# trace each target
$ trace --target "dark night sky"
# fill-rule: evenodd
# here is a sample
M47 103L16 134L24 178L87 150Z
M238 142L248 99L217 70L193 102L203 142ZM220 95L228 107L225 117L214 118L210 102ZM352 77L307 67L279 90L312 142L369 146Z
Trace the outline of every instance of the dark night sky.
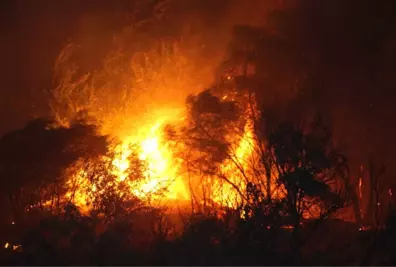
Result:
M396 63L396 34L395 1L390 0L376 1L372 0L330 1L304 0L289 19L295 27L288 28L291 37L317 58L317 77L321 85L317 90L317 103L331 111L335 131L341 142L356 159L363 161L367 150L371 147L379 154L393 155L394 145L396 114L395 109ZM22 125L31 115L45 112L45 99L37 102L37 97L31 92L38 88L48 88L51 84L51 69L55 57L64 43L71 37L81 36L81 32L91 32L99 40L96 44L102 44L111 36L112 32L120 29L126 18L114 15L114 10L128 10L128 1L60 1L42 0L38 1L20 0L2 0L1 5L1 26L2 41L0 45L1 51L0 125L1 133ZM291 23L280 19L280 25ZM248 1L242 1L249 11ZM36 100L34 108L31 103L32 98ZM226 19L218 15L217 20ZM254 7L251 12L258 10Z
M394 143L396 114L394 105L395 95L396 77L391 73L395 73L396 45L396 32L395 1L335 1L331 4L320 3L308 5L307 12L323 10L321 16L308 16L306 29L310 29L314 34L307 34L308 43L313 44L313 49L320 51L320 74L323 78L323 86L320 90L324 103L330 105L337 123L335 129L359 154L363 151L357 147L374 150L377 155L381 153L393 154Z

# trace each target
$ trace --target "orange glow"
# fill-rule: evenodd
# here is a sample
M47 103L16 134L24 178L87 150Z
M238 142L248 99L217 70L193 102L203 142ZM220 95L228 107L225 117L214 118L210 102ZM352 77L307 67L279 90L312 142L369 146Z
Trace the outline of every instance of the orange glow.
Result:
M90 196L102 194L107 187L117 190L117 194L124 197L136 197L153 205L190 201L192 191L198 188L191 188L184 173L184 162L175 156L183 148L175 146L165 135L164 127L169 124L179 126L185 125L186 109L185 100L188 95L197 93L210 84L214 68L204 69L201 64L193 65L196 60L194 53L176 45L161 44L145 52L138 51L128 61L116 53L105 60L104 69L77 77L78 69L75 62L70 62L73 52L73 46L69 46L60 55L55 67L58 87L54 90L52 108L59 125L67 126L77 116L83 112L99 126L100 133L118 141L111 142L112 157L96 160L106 166L107 174L95 173L95 167L80 162L67 173L69 190L66 194L66 198L74 203L84 212L88 212L91 208ZM238 133L228 133L227 140L231 145L228 157L217 167L219 174L209 178L209 198L218 205L236 208L243 200L241 196L245 194L248 181L257 184L263 189L263 183L266 179L255 139L251 109L246 107L245 114L241 120L242 127ZM130 177L129 171L133 167L130 155L136 155L145 166L142 177ZM273 197L279 197L279 190L275 190L276 170L272 169L270 178ZM193 178L195 186L206 183L198 176ZM224 101L234 101L234 95L225 95L220 98ZM117 177L103 184L106 175ZM92 172L96 177L96 183L92 183ZM230 75L227 80L233 80ZM122 184L122 189L116 187Z
M220 165L220 176L225 178L229 181L225 182L221 179L212 179L213 186L211 186L213 193L211 196L213 201L222 206L226 206L232 208L236 208L245 201L240 194L245 194L248 182L251 182L260 187L263 193L265 193L262 183L268 179L270 179L272 198L280 198L282 195L282 188L276 188L276 182L278 175L275 165L271 170L271 177L266 177L261 160L262 155L259 154L263 152L257 150L258 145L255 138L254 127L254 123L252 120L252 113L257 111L254 106L246 111L247 122L246 122L242 132L242 136L237 141L231 140L230 143L236 145L230 148L229 157ZM231 139L235 139L235 136L231 136Z
M190 191L185 182L186 178L181 172L183 162L175 157L175 152L171 142L165 138L164 126L168 123L184 124L184 109L164 109L158 117L141 124L135 135L124 135L120 137L123 141L113 147L114 158L103 161L111 161L111 173L117 177L116 183L121 183L127 181L127 185L131 194L144 201L149 201L151 205L166 205L172 201L191 201ZM213 202L221 206L236 208L244 201L241 195L245 192L247 183L267 179L261 169L261 175L256 175L257 168L262 168L261 163L257 161L259 157L255 148L256 144L252 120L248 119L239 138L235 136L230 136L230 142L235 144L229 152L229 157L219 167L219 177L211 177L207 186L211 190L210 197ZM80 186L73 192L68 192L66 196L73 199L74 203L84 212L88 212L90 208L86 188L93 193L100 193L95 185L90 186L87 179L87 172L81 168L74 176L74 183ZM130 147L136 145L138 149L137 157L148 166L144 171L142 179L128 180L128 169L131 164L128 157L134 152ZM271 173L271 190L275 199L279 197L280 190L275 190L276 172L275 167ZM227 177L227 183L223 177ZM126 192L118 192L123 195Z
M247 182L244 175L248 170L249 166L248 161L253 152L254 148L253 129L251 122L246 124L243 133L243 135L235 148L231 149L230 158L223 163L220 167L221 175L226 177L234 185L242 190L246 187ZM214 186L217 190L213 193L213 201L221 205L232 207L236 207L242 201L241 196L236 190L234 186L229 183L221 183L217 180L214 180Z
M127 182L130 193L144 201L150 201L150 204L166 204L170 201L189 201L191 193L185 182L185 176L180 172L183 162L174 157L174 148L169 140L166 140L163 127L168 123L183 123L183 110L179 109L164 110L159 118L141 125L136 134L122 137L123 142L113 147L114 158L105 160L111 160L111 173L117 177L116 183ZM255 154L255 142L252 122L248 121L243 130L242 135L231 150L229 157L220 166L220 177L212 177L208 186L211 190L210 196L213 201L221 206L236 208L242 201L241 194L245 189L248 181L253 175L253 165ZM81 168L74 177L74 183L79 185L75 191L66 193L68 198L73 198L74 203L78 205L84 213L89 211L88 198L85 191L88 186L92 193L99 193L95 185L90 187L87 178L87 172ZM142 179L127 180L130 164L129 157L133 152L130 147L137 144L138 151L137 157L148 166L144 171ZM233 185L221 178L226 177Z
M152 126L147 126L142 125L138 134L125 137L123 143L113 146L114 158L110 159L104 158L105 161L111 160L111 168L110 172L117 177L116 183L126 182L130 192L137 197L145 201L151 200L151 204L162 202L166 203L167 200L189 200L189 193L183 181L182 176L177 175L180 165L173 157L172 149L169 143L165 140L163 126L170 121L165 115L162 119L158 119ZM88 198L84 189L88 186L90 191L95 193L99 193L95 185L90 187L86 178L87 174L84 169L80 169L78 173L74 176L74 182L80 186L73 193L73 201L85 212L89 211ZM130 147L137 144L138 152L138 158L147 165L143 173L143 178L134 180L127 180L128 176L127 170L130 166L129 156L134 152ZM68 192L67 197L72 198L72 192ZM118 192L122 194L125 192Z
M128 167L129 163L127 157L132 152L128 149L128 145L137 142L140 144L139 159L147 163L147 169L144 173L144 179L131 184L132 192L140 198L144 198L149 193L153 193L166 188L166 193L162 197L166 199L177 199L186 200L190 197L182 179L177 177L177 172L179 167L174 158L171 149L164 139L163 124L166 121L164 120L159 121L149 128L143 138L135 137L128 138L124 143L124 153L121 153L121 158L114 159L113 164L116 168L116 172L120 180L125 180L125 171Z

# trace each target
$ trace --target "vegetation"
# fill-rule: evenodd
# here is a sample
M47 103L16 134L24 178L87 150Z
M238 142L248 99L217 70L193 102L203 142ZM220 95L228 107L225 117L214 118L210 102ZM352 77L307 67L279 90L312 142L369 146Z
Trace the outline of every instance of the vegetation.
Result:
M318 18L338 11L337 1L322 3L305 1L287 8L277 8L275 2L268 1L268 19L265 25L232 24L231 39L219 65L216 58L209 64L206 59L218 44L210 33L203 32L204 38L198 38L201 25L191 22L182 26L177 16L183 8L182 1L166 0L162 1L134 1L130 14L133 26L124 28L114 39L113 50L95 70L82 69L74 58L85 51L81 46L68 45L57 59L55 69L55 87L50 91L52 119L45 117L31 121L21 128L7 133L0 138L0 199L3 206L0 234L0 263L11 265L306 265L387 265L395 264L394 249L396 242L396 210L393 204L391 165L386 160L386 155L368 144L359 157L353 157L340 143L340 132L326 101L331 98L330 82L340 85L338 68L342 65L368 65L369 83L372 87L381 86L379 65L375 58L381 47L380 40L390 34L395 19L386 12L381 16L372 16L363 33L347 16L356 5L346 3L341 16L349 31L356 33L355 39L323 19L312 18L310 9L318 9ZM148 150L159 151L163 145L170 151L168 165L177 165L178 169L171 175L185 178L182 183L189 191L189 203L182 206L177 196L167 205L154 205L168 195L170 188L156 188L152 165L159 163L140 151L148 139ZM157 115L177 101L184 99L185 115L180 123L161 124L161 134L155 132L168 114ZM126 139L138 133L141 122L157 116L161 118L148 128L154 137L134 142ZM364 1L355 15L359 22L373 6ZM201 4L220 11L227 1L219 1L219 6L203 0ZM150 186L142 196L134 190L142 184ZM377 129L367 126L367 143ZM394 4L381 4L377 10L392 8ZM204 87L215 73L215 82L208 87ZM193 9L205 8L192 0ZM332 41L339 35L345 43ZM209 17L206 23L213 24Z
M21 130L6 135L2 140L3 174L12 177L13 183L5 183L14 212L14 224L8 225L9 235L2 253L3 262L9 264L62 264L66 265L117 264L149 265L158 264L188 265L257 264L351 264L368 259L357 256L392 232L391 216L386 230L375 227L376 236L374 241L370 231L358 231L359 226L337 220L337 212L349 205L348 185L340 174L344 173L345 164L344 157L332 147L329 131L319 120L315 120L308 128L299 128L292 124L283 122L259 131L267 135L256 136L268 152L261 154L258 163L262 163L263 173L257 172L251 178L243 169L239 170L248 180L245 187L234 185L241 197L240 206L235 208L216 207L204 202L191 214L180 214L182 221L178 227L171 222L172 215L163 210L150 207L137 198L119 197L118 190L129 191L120 183L117 188L108 183L115 181L106 161L84 165L90 182L96 186L96 191L91 193L92 209L85 216L73 203L73 198L69 202L61 201L63 188L67 187L67 180L63 179L62 171L79 162L82 158L90 159L109 154L107 139L95 133L94 128L79 122L67 128L53 126L50 122L34 121ZM220 128L230 124L230 119L222 115L224 126L220 122L204 125L225 142L218 141L192 126L203 120L196 121L182 131L183 136L193 135L185 145L200 151L203 157L195 158L195 167L206 173L217 174L227 182L233 183L215 167L232 154ZM316 247L323 229L329 227L335 236L346 238L351 242L360 242L361 247L353 251L356 255L347 259L345 254L339 254L344 248L332 239ZM276 184L269 192L266 188L266 170L267 166L274 166L278 174ZM190 102L196 107L201 97L206 105L220 100L206 91ZM141 177L144 166L137 160L128 176L134 179ZM216 109L202 108L198 111L192 108L192 112L203 112L236 111L238 109L221 109L222 105L233 104L217 102ZM45 201L55 197L57 205L45 205ZM15 150L17 144L30 148L28 155L23 148ZM12 166L22 160L23 171ZM330 245L333 249L325 254L317 247L323 247L326 251ZM274 188L282 192L281 197L275 197ZM392 243L382 244L386 249ZM234 163L238 167L237 157ZM256 123L263 122L259 118Z

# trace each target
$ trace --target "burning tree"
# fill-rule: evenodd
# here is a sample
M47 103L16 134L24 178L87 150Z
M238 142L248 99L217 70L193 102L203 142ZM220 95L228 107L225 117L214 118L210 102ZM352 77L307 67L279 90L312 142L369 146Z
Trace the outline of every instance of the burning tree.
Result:
M63 174L64 170L71 166L80 158L95 158L107 152L107 144L106 137L97 135L95 126L90 125L86 125L79 122L72 124L70 128L58 128L53 121L40 120L36 120L26 125L23 129L15 131L4 136L1 140L1 146L0 144L2 170L1 174L3 185L4 193L8 194L10 201L14 211L14 216L18 217L24 210L30 206L43 206L45 201L54 197L59 203L59 198L66 191L65 182Z
M178 141L178 145L183 148L178 155L183 158L191 190L193 210L197 212L222 212L230 208L238 211L241 224L237 229L246 238L255 246L259 243L269 249L272 245L268 244L264 245L262 239L266 239L269 228L272 232L280 228L289 227L293 231L292 248L297 257L304 242L300 233L301 225L307 220L314 220L316 226L342 208L349 204L349 187L342 174L346 167L343 155L333 147L331 133L320 119L304 124L297 124L291 121L279 121L256 108L253 96L248 94L223 97L218 97L210 89L188 99L189 112L188 123L185 127L168 129L170 137Z
M113 162L115 152L111 151L101 157L94 160L85 158L78 161L70 168L66 171L68 178L67 182L68 190L66 197L70 203L76 203L79 208L86 212L90 212L96 214L101 213L107 216L107 220L116 217L123 216L135 208L141 203L133 193L134 185L143 179L143 173L146 168L143 162L139 160L135 152L131 153L128 158L130 164L123 172L121 178Z
M145 165L139 158L134 147L129 147L128 166L124 167L121 175L117 166L114 161L115 157L112 147L117 145L115 141L109 141L108 137L99 135L95 126L79 121L72 123L70 127L58 127L54 121L37 120L28 124L25 128L5 135L1 140L0 145L2 178L4 193L8 195L14 214L15 221L27 211L42 209L57 213L63 213L64 207L72 203L80 208L82 212L104 213L109 218L123 215L123 213L135 208L140 202L133 193L144 177Z
M187 94L186 87L193 91L199 90L201 83L206 81L208 76L205 68L199 68L193 63L196 59L196 54L182 41L169 40L153 41L144 49L142 43L146 44L145 39L125 49L120 48L109 54L105 61L103 66L92 72L83 74L73 57L79 47L73 46L66 47L57 60L55 80L57 86L53 91L52 109L59 124L66 125L83 111L97 124L100 132L120 140L120 144L111 147L114 157L112 162L120 177L124 175L125 167L130 166L131 145L136 147L138 158L145 162L147 168L143 173L144 181L132 191L140 198L145 198L153 192L165 194L167 199L173 199L184 200L189 198L183 182L177 174L179 166L178 159L174 158L171 145L165 137L162 129L166 123L183 123L184 108L183 103L184 99Z
M143 198L141 193L131 188L131 183L124 181L127 168L134 165L128 156L133 154L147 165L141 176L146 180L137 186L143 193L160 192L168 188L167 198L188 200L190 196L186 189L186 185L190 186L192 203L199 206L203 203L237 208L264 201L268 203L291 196L289 201L294 201L295 210L288 210L299 218L309 209L305 206L302 211L297 203L310 197L305 188L293 188L288 181L297 166L303 170L296 176L320 176L316 171L300 164L313 164L304 158L309 143L304 129L295 129L287 134L301 136L299 154L288 157L301 157L290 166L281 160L277 145L280 128L276 128L277 134L268 132L268 118L259 104L263 104L263 97L257 97L258 88L267 85L262 63L268 54L263 52L275 37L266 35L267 39L263 38L264 30L245 27L236 27L228 63L234 71L226 74L224 81L216 85L215 89L202 92L187 99L187 113L182 109L165 108L174 104L173 98L184 99L185 88L198 88L204 75L196 67L189 63L189 59L194 59L195 54L180 42L156 41L144 49L138 44L133 45L130 52L120 49L108 55L101 69L83 75L73 59L76 47L70 46L59 57L56 66L57 87L53 92L53 110L59 123L66 123L84 110L99 126L101 133L114 136L121 140L121 144L112 147L113 152L120 149L120 153L108 153L108 160L100 163L104 166L85 164L78 168L78 180L95 181L94 185L87 183L98 194L102 183L112 183L102 179L100 173L107 172L109 180L119 180L114 186L128 185L129 189L116 189L109 185L109 191L134 192L126 198L136 196ZM169 122L175 122L173 136L164 136L162 127ZM252 198L248 192L253 188L261 193L261 197ZM321 166L320 172L332 168L330 166ZM129 148L130 144L137 145L136 152ZM171 87L178 95L169 93ZM158 104L162 108L156 112ZM174 117L182 117L177 122ZM300 201L297 196L302 196Z
M319 124L313 124L309 130L294 126L290 123L271 126L265 123L263 117L251 116L245 117L241 122L241 117L237 117L237 104L223 101L222 105L217 97L218 104L213 105L218 107L217 111L200 109L200 116L194 115L196 119L192 124L193 128L183 129L190 132L184 132L189 138L188 146L198 149L201 156L195 160L201 163L199 170L212 175L216 175L232 184L232 179L228 179L227 175L239 175L234 172L241 172L240 177L244 180L243 184L233 185L234 189L242 190L252 183L258 186L267 200L284 196L290 182L288 176L295 171L303 171L313 179L306 178L314 183L319 176L325 185L334 182L338 174L336 170L340 168L334 158L336 151L331 149L331 136L327 130ZM236 142L240 147L247 143L249 150L243 158L235 150L235 145L232 141ZM222 108L233 115L217 120L210 116L222 116L219 112ZM196 98L195 108L206 99L204 103L209 103L203 94L210 94L207 91ZM226 173L224 165L225 162L235 166L232 173ZM321 194L330 189L325 186L320 189L320 183L316 189L312 189L317 193ZM313 192L301 195L303 198ZM295 182L303 186L301 181ZM281 188L275 184L280 182ZM293 194L298 194L298 188ZM257 116L257 109L249 114L255 112ZM218 170L222 174L215 174ZM217 153L212 153L215 148ZM232 119L235 123L229 123ZM244 188L238 187L244 184ZM235 138L230 140L229 136ZM217 159L212 157L218 155ZM192 112L196 112L193 107ZM245 133L251 131L249 135ZM275 182L274 175L277 178ZM188 134L196 134L192 136ZM299 173L299 177L303 174Z

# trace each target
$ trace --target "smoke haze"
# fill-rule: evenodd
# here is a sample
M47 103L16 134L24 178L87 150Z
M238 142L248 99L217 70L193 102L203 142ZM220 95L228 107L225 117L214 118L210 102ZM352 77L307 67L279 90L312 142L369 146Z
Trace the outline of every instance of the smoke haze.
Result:
M195 0L189 1L177 0L164 4L165 16L156 18L165 22L152 28L152 36L199 35L202 46L202 65L209 57L213 76L216 66L224 57L231 35L233 26L238 24L259 25L289 40L301 49L300 53L309 53L314 63L315 82L313 91L316 105L331 115L339 144L347 149L357 162L364 162L368 151L374 151L389 158L394 150L393 138L396 134L393 89L396 84L394 76L395 47L396 43L395 22L391 15L396 5L391 1L321 1L309 0L297 2L293 1L262 1L258 0L242 1L237 0L201 1ZM126 36L131 25L136 21L145 21L154 1L147 1L140 5L140 10L130 15L136 1L67 1L60 2L48 1L10 1L2 1L1 54L3 61L1 69L0 114L0 131L4 133L22 125L32 117L48 114L48 100L45 91L51 89L54 60L63 46L70 40L83 45L84 56L78 60L88 69L97 68L113 44L114 36ZM269 66L277 66L277 62L269 62ZM209 86L209 77L202 86Z

